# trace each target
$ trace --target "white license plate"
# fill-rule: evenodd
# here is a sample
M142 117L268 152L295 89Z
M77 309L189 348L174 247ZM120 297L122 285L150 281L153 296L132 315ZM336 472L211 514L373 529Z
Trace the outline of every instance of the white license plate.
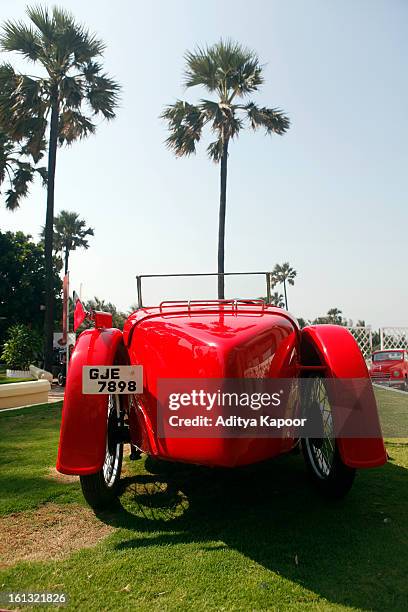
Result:
M143 366L123 365L119 366L83 366L82 379L82 394L131 394L143 392Z

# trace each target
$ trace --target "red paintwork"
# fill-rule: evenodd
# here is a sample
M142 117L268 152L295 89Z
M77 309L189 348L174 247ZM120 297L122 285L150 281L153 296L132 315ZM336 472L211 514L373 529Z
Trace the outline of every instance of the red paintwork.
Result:
M140 309L129 317L122 332L110 329L87 331L79 337L73 356L67 382L57 469L63 473L90 474L102 469L105 453L106 427L106 397L81 395L82 365L109 365L114 362L144 365L144 390L142 395L130 397L128 404L131 439L146 452L167 459L217 466L235 466L253 463L291 450L296 441L292 439L263 438L162 439L158 437L156 424L157 382L159 378L211 378L268 377L283 378L301 375L303 366L324 369L327 376L355 378L368 376L364 361L352 336L343 328L335 326L316 326L300 330L295 319L280 308L241 304L237 311L230 306L214 304L189 309L184 305ZM367 467L386 462L382 440L349 440L340 441L340 450L344 462L350 466Z
M288 377L297 375L296 345L298 346L299 331L295 322L280 310L271 308L261 312L257 309L240 309L238 316L229 307L222 311L218 308L212 311L184 312L179 310L160 313L160 309L149 309L135 313L125 325L124 336L129 352L131 363L144 365L144 394L136 398L148 425L145 450L167 459L211 465L234 466L253 463L291 449L294 440L229 438L159 439L156 434L157 381L161 378L226 378L253 377L257 373L263 376Z
M384 383L390 386L405 388L407 384L408 374L408 351L403 349L387 349L389 350L374 351L372 355L372 362L370 368L370 376L375 382ZM375 360L375 356L385 353L395 353L396 351L402 355L402 360L389 359L376 362Z
M93 311L92 314L92 319L94 322L96 328L111 328L112 326L112 314L108 312L98 311Z
M66 474L86 474L95 473L102 468L106 450L107 406L107 396L91 396L82 394L82 366L87 365L108 365L113 364L116 356L123 348L123 339L122 332L117 329L92 329L82 332L76 344L70 362L64 398L60 439L57 462L57 470ZM122 363L126 363L124 355Z
M367 366L355 340L349 331L343 327L334 325L317 325L308 327L303 330L303 338L304 346L312 344L317 351L321 362L326 364L327 368L326 376L336 378L355 379L368 378ZM351 467L359 468L380 466L386 462L386 452L382 438L368 438L364 439L352 438L338 439L340 453L345 464ZM373 415L372 419L378 419L375 397L372 388L370 388Z

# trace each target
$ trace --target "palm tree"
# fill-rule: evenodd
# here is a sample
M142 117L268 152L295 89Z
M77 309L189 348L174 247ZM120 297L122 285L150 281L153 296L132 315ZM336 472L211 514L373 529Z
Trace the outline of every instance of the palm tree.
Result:
M87 236L94 236L94 231L91 227L85 228L86 224L85 220L79 218L79 213L62 210L54 219L54 251L61 252L64 256L64 266L65 274L67 274L69 257L70 252L79 248L89 249Z
M279 283L283 283L284 290L285 308L288 309L288 305L286 283L293 286L295 277L296 277L297 273L293 268L291 268L288 262L281 264L276 264L271 274L271 277L273 286Z
M312 322L315 324L327 324L346 325L347 323L346 319L343 319L342 312L339 308L335 307L329 309L326 315L317 318Z
M284 308L285 307L284 296L278 292L274 292L271 296L271 304L275 306L280 308Z
M48 163L47 206L45 230L46 292L45 331L45 368L50 369L52 360L53 313L54 306L52 289L53 277L52 265L54 206L54 193L57 145L68 144L94 133L96 129L93 117L99 115L109 120L114 118L118 99L119 85L102 71L102 65L97 61L103 54L105 46L97 37L75 21L72 15L63 9L54 7L50 11L45 7L36 6L25 9L31 23L8 21L4 22L0 39L0 48L7 52L16 52L41 68L41 77L17 73L10 64L3 64L0 68L0 124L7 127L7 131L13 139L18 139L20 134L28 131L31 135L29 141L30 149L36 153L44 147L44 143L48 140Z
M5 202L6 208L10 210L15 210L19 205L21 199L25 197L28 193L29 186L34 180L36 173L42 177L43 185L46 186L47 174L45 167L39 167L35 164L42 158L42 151L33 159L27 147L27 135L23 135L18 141L13 139L4 131L0 127L0 188L6 183Z
M233 41L221 41L209 47L199 48L185 54L186 67L184 83L187 88L201 86L211 94L216 94L217 100L200 99L197 106L181 100L166 107L161 116L167 121L170 134L166 141L167 146L179 157L195 153L197 143L201 138L203 128L208 124L216 139L208 145L207 152L210 159L216 163L220 163L220 192L218 246L218 273L224 273L224 255L227 173L227 165L229 144L247 124L254 130L261 128L265 129L266 134L283 134L288 130L290 123L288 118L277 108L260 107L252 101L243 101L248 95L258 90L264 79L262 74L263 68L254 52ZM224 276L218 276L218 299L224 299Z
M345 325L346 323L343 319L342 312L339 308L335 307L328 310L327 315L328 322L331 323L339 325Z

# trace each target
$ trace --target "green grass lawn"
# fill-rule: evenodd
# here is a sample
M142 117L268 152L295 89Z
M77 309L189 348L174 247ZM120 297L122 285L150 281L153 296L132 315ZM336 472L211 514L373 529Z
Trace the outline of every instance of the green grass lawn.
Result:
M379 412L382 429L384 436L406 438L408 437L408 392L396 392L392 390L375 387L375 391Z
M319 498L307 484L301 455L286 456L256 467L230 471L223 471L168 464L148 459L125 463L121 502L116 512L101 514L97 520L114 528L112 533L92 547L72 553L64 559L17 563L0 569L0 590L66 591L71 600L66 608L74 610L243 610L322 610L373 610L379 612L408 609L408 442L393 440L387 446L391 459L385 467L359 472L350 495L342 502L330 503ZM33 511L50 502L65 511L75 507L77 515L86 511L78 482L62 482L48 477L56 455L61 404L52 404L0 414L0 515Z

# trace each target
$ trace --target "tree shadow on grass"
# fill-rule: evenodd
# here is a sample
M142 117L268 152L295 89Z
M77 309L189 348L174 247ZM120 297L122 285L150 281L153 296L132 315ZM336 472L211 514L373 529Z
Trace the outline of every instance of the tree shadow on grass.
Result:
M79 483L68 483L55 481L43 475L31 476L17 473L12 475L9 472L5 474L0 474L0 515L28 510L33 510L48 502L57 501L60 503L83 502L83 497L80 490Z
M215 470L146 459L146 468L151 473L123 478L121 502L115 512L99 514L101 520L113 526L136 530L140 536L117 545L119 549L181 543L199 543L203 550L214 547L213 541L221 541L265 567L317 593L332 602L372 610L405 610L408 594L406 579L408 563L408 471L391 463L379 469L361 471L350 494L343 501L331 502L323 499L311 489L300 457L285 456L258 466L232 470Z

